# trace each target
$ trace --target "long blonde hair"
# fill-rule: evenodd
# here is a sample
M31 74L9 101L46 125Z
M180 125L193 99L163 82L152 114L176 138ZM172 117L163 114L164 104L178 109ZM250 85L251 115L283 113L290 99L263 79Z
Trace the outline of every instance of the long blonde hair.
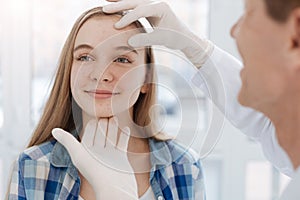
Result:
M80 29L85 22L93 17L106 15L108 15L102 12L102 7L96 7L85 12L78 18L68 36L61 53L53 87L48 100L45 106L44 111L28 145L28 147L42 143L53 139L51 132L54 127L59 127L69 132L77 128L76 125L81 118L81 110L77 104L72 100L72 96L70 84L70 77L73 59L73 51L76 37ZM155 78L155 74L153 65L154 61L153 52L151 47L146 47L145 62L147 66L146 84L148 84L148 88L146 94L140 93L138 99L133 108L133 121L138 125L142 127L154 122L150 120L149 112L151 107L156 103L156 87L154 83ZM158 139L165 139L162 133L155 136ZM139 22L135 22L137 28L144 28Z

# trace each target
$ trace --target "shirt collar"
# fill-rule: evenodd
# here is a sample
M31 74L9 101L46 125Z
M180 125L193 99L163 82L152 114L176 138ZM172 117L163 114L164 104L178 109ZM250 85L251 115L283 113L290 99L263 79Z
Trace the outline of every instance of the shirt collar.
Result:
M70 156L68 152L64 146L58 142L56 142L50 155L49 161L53 166L58 167L68 167L67 172L76 180L78 176L78 172L76 168L73 164ZM76 130L76 129L72 131L71 130L71 134L75 137L78 138L78 134Z
M160 167L168 165L172 163L173 162L172 158L171 153L167 144L165 141L159 141L153 138L151 138L150 140L149 138L150 153L151 151L150 158L151 165L154 170Z

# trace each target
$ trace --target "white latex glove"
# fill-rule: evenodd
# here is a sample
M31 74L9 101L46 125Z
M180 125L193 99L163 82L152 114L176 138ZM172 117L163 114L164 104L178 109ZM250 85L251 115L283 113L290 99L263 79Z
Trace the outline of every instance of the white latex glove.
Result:
M97 200L108 199L123 199L127 200L138 199L137 186L133 171L127 157L127 148L130 135L128 128L124 129L127 133L120 133L119 139L117 142L118 134L118 127L114 118L108 119L101 119L98 121L90 121L87 125L81 143L78 142L70 133L58 128L52 129L52 135L66 148L69 153L73 163L81 173L88 181L92 186L96 194Z
M293 177L293 178L287 186L284 191L280 198L280 200L299 200L300 198L300 168L298 168L298 169Z
M155 45L162 45L168 48L182 51L193 64L198 68L202 66L213 51L213 44L208 40L198 37L193 33L180 21L167 3L157 0L106 0L108 1L117 3L110 4L103 7L103 11L107 13L113 13L123 11L130 11L115 24L115 27L119 29L124 27L141 18L145 17L154 28L153 32L138 34L130 38L128 42L131 46L136 47Z

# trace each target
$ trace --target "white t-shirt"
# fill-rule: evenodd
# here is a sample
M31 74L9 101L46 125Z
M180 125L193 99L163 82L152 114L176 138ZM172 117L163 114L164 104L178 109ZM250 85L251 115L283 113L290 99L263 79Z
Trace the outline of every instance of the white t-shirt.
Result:
M155 200L154 192L153 191L151 187L149 187L147 191L138 199L141 200Z
M299 200L300 198L300 192L299 188L300 184L300 166L296 171L293 177L291 178L293 178L286 187L280 198L280 200Z
M140 200L155 200L155 197L151 187L149 187L147 191L138 199ZM80 195L79 196L79 200L84 200Z

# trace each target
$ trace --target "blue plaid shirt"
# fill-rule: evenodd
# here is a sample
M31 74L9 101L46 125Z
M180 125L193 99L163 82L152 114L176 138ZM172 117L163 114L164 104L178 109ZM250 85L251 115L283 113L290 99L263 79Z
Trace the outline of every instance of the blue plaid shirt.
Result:
M80 179L77 170L71 161L69 154L63 146L55 141L51 141L27 149L20 155L14 166L11 178L11 182L9 188L9 200L21 200L25 199L34 200L43 200L41 199L52 200L56 199L65 200L69 200L78 199L80 188ZM205 191L201 163L193 153L174 141L158 141L154 139L149 139L150 151L150 159L152 167L150 174L150 183L156 199L162 199L171 200L175 199L186 200L205 200Z

